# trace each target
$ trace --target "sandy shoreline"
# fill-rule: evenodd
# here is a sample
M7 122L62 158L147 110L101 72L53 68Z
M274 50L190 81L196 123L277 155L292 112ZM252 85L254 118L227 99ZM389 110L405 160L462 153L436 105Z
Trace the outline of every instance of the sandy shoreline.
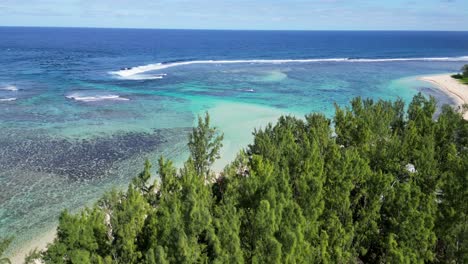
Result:
M464 104L468 104L468 85L464 85L457 80L451 77L450 74L442 74L440 75L436 75L420 77L419 79L433 84L443 92L453 99L455 102L456 109L461 109ZM464 119L468 121L468 111L464 115Z
M24 263L24 260L27 255L31 252L37 249L38 251L46 249L48 244L53 242L56 236L56 227L55 227L44 233L38 235L34 240L27 242L23 245L17 250L13 252L13 254L10 258L11 263L14 264L20 264Z

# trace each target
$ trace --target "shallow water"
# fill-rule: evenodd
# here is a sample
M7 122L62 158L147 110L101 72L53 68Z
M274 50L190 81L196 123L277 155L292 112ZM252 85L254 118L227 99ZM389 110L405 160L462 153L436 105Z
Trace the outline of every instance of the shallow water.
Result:
M218 171L252 140L252 130L274 121L282 114L303 115L310 112L321 112L331 117L334 111L333 104L346 105L354 96L388 99L401 98L407 102L419 91L436 96L441 103L451 103L449 99L429 84L418 81L416 76L457 71L468 58L468 33L409 33L314 32L236 32L57 29L0 28L0 165L0 235L15 235L14 249L53 226L61 209L73 210L92 203L111 187L123 188L140 171L146 157L155 163L159 154L175 159L178 165L187 157L186 140L196 115L208 111L214 123L225 135L223 158L214 165Z

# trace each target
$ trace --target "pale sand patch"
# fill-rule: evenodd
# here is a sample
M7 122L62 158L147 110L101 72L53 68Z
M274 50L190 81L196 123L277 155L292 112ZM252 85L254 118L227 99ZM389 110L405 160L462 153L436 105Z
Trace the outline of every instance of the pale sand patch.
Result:
M37 236L34 240L26 242L24 245L20 245L18 250L17 251L13 253L13 255L10 259L12 264L20 264L24 263L24 260L27 255L31 252L36 249L40 251L40 250L44 250L46 249L48 244L53 242L56 236L56 227L54 227L54 228L44 233L37 235Z
M219 130L224 133L223 147L221 151L221 159L216 161L212 168L216 171L222 171L225 166L234 160L240 150L246 148L249 144L253 143L253 130L263 128L270 123L276 123L276 122L280 116L289 114L301 118L302 114L290 112L275 108L253 104L232 102L222 102L211 108L208 111L210 115L212 125L216 126Z
M453 78L448 74L439 75L427 76L419 78L420 80L432 83L433 84L442 91L455 100L456 104L456 107L460 110L464 104L468 104L468 85L462 84L457 80ZM464 119L468 121L468 110L464 115Z

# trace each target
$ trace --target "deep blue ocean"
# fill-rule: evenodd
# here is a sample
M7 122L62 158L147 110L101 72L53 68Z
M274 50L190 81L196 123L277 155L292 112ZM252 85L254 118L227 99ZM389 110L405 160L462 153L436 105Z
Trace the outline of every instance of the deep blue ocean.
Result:
M273 121L281 114L303 115L315 111L332 117L334 102L344 106L354 96L388 99L401 98L407 102L419 91L436 97L440 104L450 103L449 99L429 84L418 81L418 76L458 71L468 60L468 32L322 31L222 31L54 28L18 28L0 27L0 236L14 235L16 249L53 228L60 210L67 209L74 210L90 204L112 187L122 188L139 172L145 159L155 162L159 155L166 155L179 163L185 158L187 134L197 115L207 110L212 116L214 124L225 132L224 158L214 166L219 170L243 147L250 142L252 129Z

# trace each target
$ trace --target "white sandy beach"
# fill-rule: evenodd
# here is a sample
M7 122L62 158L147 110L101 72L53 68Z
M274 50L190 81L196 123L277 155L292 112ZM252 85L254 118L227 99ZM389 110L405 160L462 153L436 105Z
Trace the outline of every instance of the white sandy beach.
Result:
M450 74L443 74L441 75L437 75L421 77L420 80L432 83L443 92L452 98L453 98L456 103L456 108L461 110L463 105L468 103L468 85L463 84L458 81L450 76ZM468 121L468 110L464 115L464 119Z

